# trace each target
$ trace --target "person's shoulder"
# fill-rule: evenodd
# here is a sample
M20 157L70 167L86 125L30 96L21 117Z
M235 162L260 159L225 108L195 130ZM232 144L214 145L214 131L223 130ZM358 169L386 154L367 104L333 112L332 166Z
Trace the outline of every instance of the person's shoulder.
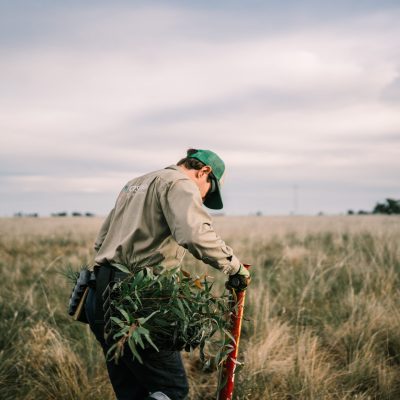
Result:
M191 181L188 176L185 175L177 165L171 165L161 170L157 171L157 174L162 182L167 184L171 184L177 181L186 181L190 182Z
M183 172L179 166L175 165L171 165L158 172L159 172L158 177L159 183L158 187L161 193L166 193L173 189L178 190L184 192L188 192L196 194L198 191L196 184Z

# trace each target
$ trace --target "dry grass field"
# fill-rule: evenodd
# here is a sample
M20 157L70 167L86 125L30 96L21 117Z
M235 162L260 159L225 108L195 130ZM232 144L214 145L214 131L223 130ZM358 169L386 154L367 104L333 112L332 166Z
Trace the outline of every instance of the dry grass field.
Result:
M240 353L244 366L237 378L235 399L365 399L400 399L400 217L354 216L322 217L215 217L215 228L243 261L253 265L253 281L248 291ZM87 326L70 320L66 313L70 285L60 271L92 262L92 244L102 220L98 218L16 218L0 220L0 272L1 276L0 319L0 398L4 400L25 399L105 400L114 398L106 373L102 354ZM190 383L192 400L215 398L216 372L201 372L197 358L184 353ZM199 274L206 271L217 280L216 291L221 290L225 278L222 274L187 256L184 263L187 269Z

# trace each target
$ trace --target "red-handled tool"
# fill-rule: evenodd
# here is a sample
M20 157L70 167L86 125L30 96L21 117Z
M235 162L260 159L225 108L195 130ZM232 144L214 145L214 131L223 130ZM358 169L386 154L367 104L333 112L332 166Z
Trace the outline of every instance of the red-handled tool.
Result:
M231 316L231 334L235 340L232 344L233 350L228 355L223 365L219 378L219 392L217 396L217 400L231 400L232 398L234 387L235 371L237 363L237 358L238 354L242 320L245 301L246 289L240 289L241 284L239 279L235 290L235 280L230 280L230 298L235 308ZM243 264L246 269L247 269L251 266L247 264ZM221 389L221 385L224 385Z

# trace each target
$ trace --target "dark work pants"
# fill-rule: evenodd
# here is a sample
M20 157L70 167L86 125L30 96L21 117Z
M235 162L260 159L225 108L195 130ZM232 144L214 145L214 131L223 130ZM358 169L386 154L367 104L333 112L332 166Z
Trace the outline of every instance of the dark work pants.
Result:
M116 365L114 361L106 361L109 376L118 400L141 400L146 399L149 394L159 391L167 395L170 399L175 400L185 399L188 393L188 384L180 353L176 351L162 351L158 352L153 349L139 352L143 361L143 365L137 361L132 359L132 353L127 345L122 356ZM85 305L85 309L91 329L102 346L105 355L110 347L105 343L103 335L103 326L94 324L95 318L95 311L96 297L95 290L90 289Z

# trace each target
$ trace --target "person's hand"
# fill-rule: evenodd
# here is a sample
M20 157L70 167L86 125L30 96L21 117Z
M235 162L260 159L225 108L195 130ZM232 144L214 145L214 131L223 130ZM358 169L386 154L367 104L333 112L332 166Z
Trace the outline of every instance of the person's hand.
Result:
M226 283L226 287L229 289L234 289L238 291L241 291L246 289L249 284L251 280L250 273L248 269L249 266L246 265L246 268L242 263L237 273L233 275L231 275Z

